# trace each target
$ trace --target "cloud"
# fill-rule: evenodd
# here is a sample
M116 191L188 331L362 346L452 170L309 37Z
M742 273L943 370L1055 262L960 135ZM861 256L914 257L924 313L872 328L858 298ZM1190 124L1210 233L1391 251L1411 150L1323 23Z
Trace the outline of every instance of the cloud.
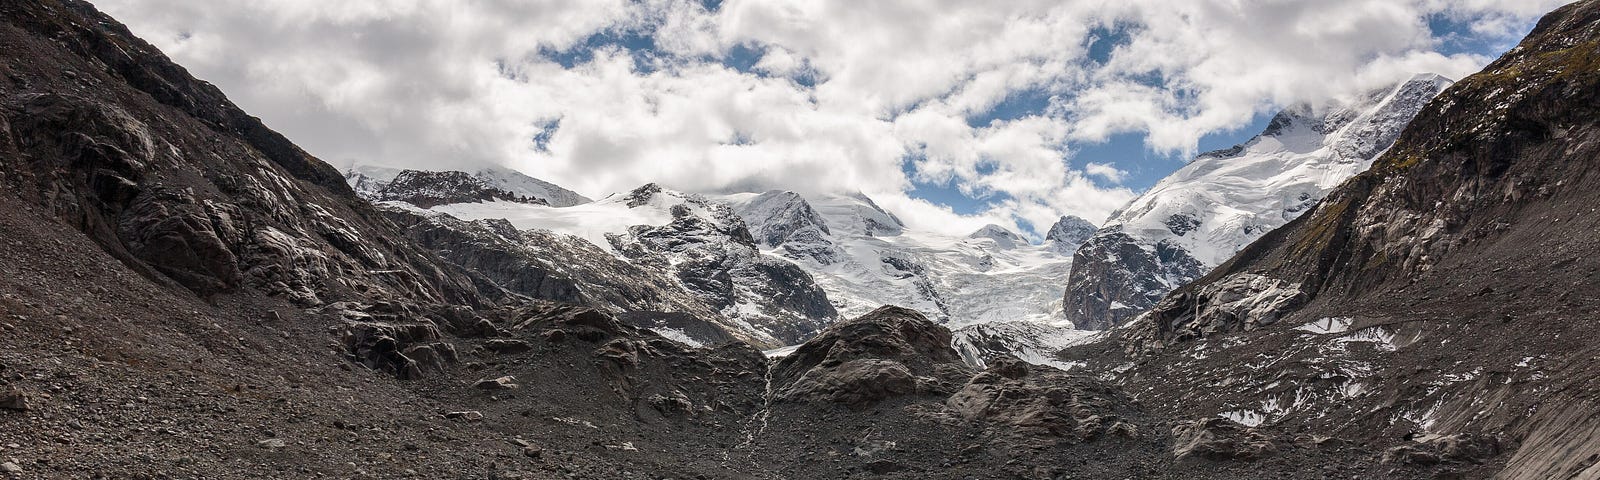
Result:
M1204 134L1239 128L1259 115L1292 103L1317 102L1352 95L1427 71L1459 78L1489 61L1484 52L1448 52L1445 44L1465 37L1495 45L1510 43L1532 19L1561 3L1548 0L1127 0L967 2L951 1L725 0L715 7L689 0L281 1L97 0L96 4L271 125L325 160L433 168L508 165L595 197L653 181L684 190L714 192L783 188L806 192L868 191L913 223L975 229L987 222L1042 231L1062 213L1100 220L1135 195L1122 185L1128 170L1106 162L1072 168L1075 146L1130 132L1144 134L1147 149L1160 153L1190 155ZM966 216L906 194L918 183L950 184L971 197L990 199L988 211ZM1433 32L1433 18L1465 25L1459 32Z
M1091 176L1098 177L1112 184L1121 184L1126 178L1129 172L1114 167L1113 165L1105 163L1088 163L1084 169L1085 173Z

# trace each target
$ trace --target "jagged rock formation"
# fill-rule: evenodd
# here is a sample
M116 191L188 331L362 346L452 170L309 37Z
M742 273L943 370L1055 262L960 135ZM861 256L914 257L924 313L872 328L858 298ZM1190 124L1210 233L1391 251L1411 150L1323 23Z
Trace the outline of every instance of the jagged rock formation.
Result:
M482 275L506 290L533 298L585 305L602 310L668 337L695 346L711 345L735 339L769 347L771 341L743 334L740 326L733 323L699 297L689 293L668 273L642 267L611 254L579 238L541 230L520 230L502 219L469 221L399 203L379 205L385 214L404 228L409 238L455 264Z
M473 173L458 171L430 171L403 169L357 164L344 171L344 178L359 195L373 201L401 201L427 208L440 204L465 203L499 200L515 201L560 207L566 207L592 202L588 198L553 184L501 167L484 168Z
M1396 476L1452 475L1473 478L1592 478L1600 471L1594 458L1570 452L1596 450L1600 428L1592 419L1599 377L1593 368L1597 279L1600 218L1592 214L1600 181L1600 3L1590 0L1567 5L1546 17L1518 47L1431 101L1371 169L1347 181L1304 216L1267 235L1206 276L1170 294L1123 333L1124 340L1072 353L1076 358L1115 358L1121 348L1137 359L1090 362L1148 403L1198 418L1220 415L1254 427L1267 436L1307 430L1384 450L1367 454Z
M1321 109L1298 105L1275 116L1264 132L1240 146L1203 154L1116 213L1074 254L1073 269L1063 300L1067 316L1081 329L1102 329L1120 325L1154 305L1164 294L1203 275L1257 238L1303 214L1341 181L1368 168L1376 157L1390 147L1408 121L1451 82L1436 75L1424 74L1355 102Z
M205 297L251 287L310 306L344 297L378 292L430 301L476 303L478 293L465 273L438 268L416 247L393 240L390 229L364 209L334 169L308 155L233 106L215 88L194 79L118 26L86 25L31 9L39 7L29 2L6 11L14 21L11 51L35 49L38 36L58 39L48 49L95 66L93 73L77 67L12 62L0 87L7 138L1 145L8 164L3 180L23 199L74 225L131 268L156 281L177 283ZM59 9L88 8L75 3Z
M475 203L489 201L507 201L540 204L546 204L542 199L518 195L492 186L463 172L429 172L413 170L404 170L372 193L375 201L399 201L425 208L443 204L464 203Z
M663 225L634 225L624 234L614 234L607 237L618 253L634 262L672 272L687 290L732 320L743 323L744 334L769 336L779 345L794 344L807 338L837 318L837 312L808 273L791 263L761 254L743 221L725 204L710 201L700 196L665 191L653 184L631 191L623 200L630 208L651 207L669 212L671 220Z

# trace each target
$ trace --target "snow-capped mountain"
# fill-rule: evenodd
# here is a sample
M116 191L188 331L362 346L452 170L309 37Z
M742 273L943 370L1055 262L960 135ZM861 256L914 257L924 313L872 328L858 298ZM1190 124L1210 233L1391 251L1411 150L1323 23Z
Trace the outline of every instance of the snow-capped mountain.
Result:
M838 318L837 312L808 273L792 263L760 252L744 221L727 205L702 196L672 191L650 184L629 192L566 208L502 201L437 205L429 210L463 220L503 220L518 229L539 231L583 241L612 256L645 270L660 273L673 280L673 288L684 290L724 319L734 337L753 339L759 345L776 346L797 343ZM584 261L563 256L562 261ZM710 343L698 338L697 343Z
M772 344L774 339L743 333L746 329L722 315L718 310L685 289L671 273L639 265L611 253L582 238L541 229L519 229L504 219L462 220L441 212L423 209L401 202L383 202L377 207L402 228L407 237L452 262L484 276L515 294L588 306L617 315L632 323L693 346L707 345L735 339L756 344Z
M911 308L952 327L1000 322L1027 322L1046 325L1063 325L1058 299L1060 285L1066 280L1071 260L1055 239L1043 245L1031 245L1021 235L991 224L965 236L951 236L912 229L864 195L819 195L807 198L789 191L721 196L747 221L764 251L789 259L811 273L843 316L859 316L886 304ZM1065 232L1086 221L1072 217L1057 225ZM1062 233L1058 242L1072 242L1070 236Z
M530 286L519 294L562 300L554 291L568 288L588 302L619 312L681 310L723 327L731 336L773 346L797 343L842 315L859 316L887 304L913 308L955 329L970 325L1016 322L1040 327L1004 331L1030 336L997 343L998 330L977 332L986 347L1007 343L1019 350L994 349L973 359L978 363L1001 352L1043 351L1065 328L1058 289L1070 273L1071 253L1093 230L1093 225L1077 217L1062 217L1039 246L1007 228L990 224L966 235L945 235L911 228L863 194L806 196L787 191L710 196L686 194L650 185L595 201L561 207L486 195L481 191L506 192L480 177L456 172L417 172L359 166L348 171L345 178L363 195L419 218L407 221L420 242L434 246L449 259L476 264L488 256L538 271L539 275L504 271L498 283ZM652 290L673 288L654 299L625 300L639 293L620 282L631 271ZM485 265L475 265L479 271L500 272ZM714 339L695 337L693 343L709 343ZM578 249L573 241L593 246Z
M1263 133L1234 148L1203 154L1121 209L1075 253L1072 272L1063 300L1069 318L1081 329L1102 329L1118 325L1153 306L1165 293L1206 273L1261 236L1306 212L1342 181L1370 167L1425 104L1453 82L1437 75L1424 74L1356 101L1318 111L1303 105L1278 113Z
M1046 235L1045 239L1048 244L1059 252L1071 255L1097 231L1097 227L1088 221L1074 216L1063 216L1053 225Z
M575 192L513 170L501 167L485 168L472 173L456 171L428 171L401 169L374 165L358 164L345 170L344 175L347 181L357 193L366 198L382 201L397 200L413 204L430 203L424 207L440 204L495 200L514 200L563 207L587 203L591 200Z

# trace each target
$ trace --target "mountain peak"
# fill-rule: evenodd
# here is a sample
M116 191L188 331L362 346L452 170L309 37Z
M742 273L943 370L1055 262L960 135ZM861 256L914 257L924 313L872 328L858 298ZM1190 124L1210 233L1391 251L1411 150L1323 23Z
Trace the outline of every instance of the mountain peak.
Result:
M976 239L989 239L995 241L1001 248L1008 249L1014 248L1020 245L1025 245L1028 243L1026 239L1010 230L995 224L988 224L969 235L969 238Z
M504 167L490 167L481 169L473 173L455 170L406 169L379 165L356 163L342 172L346 181L361 197L379 200L394 200L394 198L381 198L391 186L404 175L407 191L433 190L437 191L456 190L458 198L466 186L475 191L493 191L498 193L484 198L508 199L559 207L566 207L592 202L588 198L556 185ZM454 203L442 197L431 202ZM461 199L465 202L481 201L481 199Z
M1046 240L1060 247L1062 251L1073 251L1095 233L1097 228L1094 224L1080 217L1067 215L1062 217L1051 227L1046 236Z
M568 207L592 202L592 200L580 194L554 184L506 167L495 166L478 170L473 176L488 185L514 194L540 199L551 206L558 207Z

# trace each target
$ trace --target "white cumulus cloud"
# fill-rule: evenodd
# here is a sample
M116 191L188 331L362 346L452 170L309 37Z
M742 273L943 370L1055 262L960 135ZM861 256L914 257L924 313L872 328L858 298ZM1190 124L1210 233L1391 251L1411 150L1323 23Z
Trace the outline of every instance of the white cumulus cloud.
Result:
M1345 97L1428 71L1459 78L1491 60L1484 52L1449 52L1464 39L1508 47L1533 19L1563 2L1548 0L1016 0L1000 2L901 0L726 0L717 5L681 0L346 0L95 0L96 4L309 151L335 164L355 162L426 168L460 168L500 163L596 197L651 181L688 191L723 192L784 188L804 192L867 192L915 225L968 231L990 222L1040 232L1063 213L1099 221L1133 197L1125 164L1072 162L1075 150L1121 133L1142 133L1150 152L1189 155L1208 133L1234 129L1285 105ZM914 196L918 184L948 185L988 206L971 216ZM1433 19L1466 26L1444 36L1429 27Z

